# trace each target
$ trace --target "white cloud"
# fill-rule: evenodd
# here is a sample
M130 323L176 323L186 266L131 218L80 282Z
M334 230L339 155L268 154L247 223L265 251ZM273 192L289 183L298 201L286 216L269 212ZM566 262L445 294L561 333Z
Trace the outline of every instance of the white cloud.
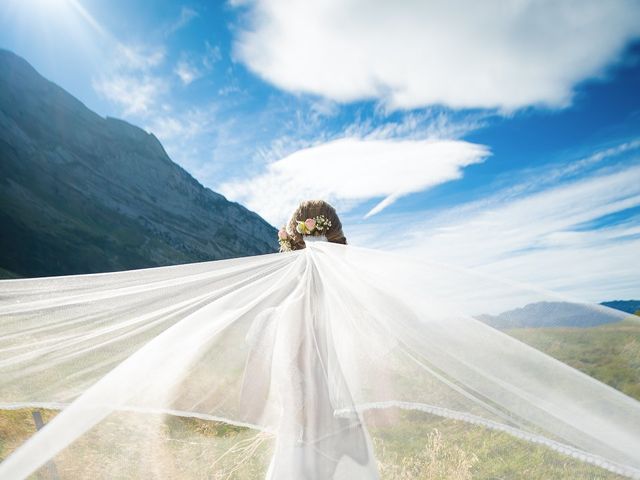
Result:
M446 0L398 2L361 0L330 0L319 2L283 2L279 0L231 2L246 10L248 21L235 40L234 55L261 77L285 90L312 93L343 102L365 99L380 99L393 108L411 108L437 104L458 108L468 107L497 108L507 111L532 105L562 107L570 104L574 87L583 80L601 75L606 67L617 59L627 44L640 34L640 3L634 0L524 0L507 2L500 0L474 1Z
M235 85L229 85L219 88L218 90L218 95L223 96L227 96L240 93L243 91L239 86Z
M629 210L640 207L640 163L636 157L634 164L615 169L603 168L568 182L562 177L588 165L585 161L612 155L615 147L573 163L574 169L566 168L563 175L551 168L556 180L562 178L562 183L546 184L542 176L532 176L540 178L542 189L532 192L532 178L526 179L522 189L515 185L484 199L437 212L425 212L385 219L347 231L351 243L401 250L406 253L464 267L469 267L500 276L536 284L555 291L569 294L591 301L600 301L622 297L637 298L640 284L640 273L634 260L640 251L640 217ZM600 220L609 215L622 215L626 220L608 224ZM637 141L620 145L619 152L628 151L633 143L637 149L639 145ZM390 241L379 232L397 231Z
M179 17L167 28L165 32L167 36L172 34L178 31L188 25L191 21L199 16L198 12L191 8L183 6L180 13Z
M193 109L178 115L168 116L155 115L149 124L145 127L148 131L152 132L159 138L169 143L175 142L178 140L189 140L201 134L208 123L203 117L204 112L197 109Z
M205 40L205 53L202 59L202 63L205 68L211 70L215 64L222 59L222 53L219 45L211 45L211 43Z
M203 72L194 65L189 62L185 60L180 60L176 66L174 71L178 76L184 85L188 85L203 75Z
M399 138L416 140L420 139L435 140L446 140L461 139L465 135L486 125L488 115L484 113L457 115L443 112L438 109L424 109L419 112L404 113L398 120L389 120L384 117L371 118L361 119L345 127L346 136L355 136L373 139ZM381 118L385 121L380 122Z
M178 76L184 85L189 85L194 81L204 76L212 70L214 66L222 57L220 47L216 45L214 46L207 41L205 44L205 52L200 58L196 58L192 55L186 52L182 52L181 57L174 69L174 73Z
M154 47L138 45L127 45L119 43L114 46L114 52L103 74L92 80L93 89L105 98L119 105L122 109L122 115L135 115L146 114L156 107L160 97L168 90L168 82L163 76L155 74L158 68L162 66L166 53L163 47Z
M400 197L415 192L461 177L463 167L481 162L490 154L486 147L462 141L364 139L351 137L331 141L297 151L268 165L265 172L254 177L226 183L219 187L220 191L231 198L240 201L273 223L283 222L294 205L307 198L321 198L340 204L356 205L367 200L383 197L382 201L370 211L369 215L376 214Z
M159 66L163 63L166 53L164 48L158 47L154 48L137 45L128 45L117 43L113 57L113 67L120 70L137 71L146 71Z
M144 114L151 110L155 105L159 96L167 90L167 84L162 78L146 75L140 76L128 74L115 74L110 76L101 78L93 81L93 86L95 90L106 98L118 104L122 107L124 115Z

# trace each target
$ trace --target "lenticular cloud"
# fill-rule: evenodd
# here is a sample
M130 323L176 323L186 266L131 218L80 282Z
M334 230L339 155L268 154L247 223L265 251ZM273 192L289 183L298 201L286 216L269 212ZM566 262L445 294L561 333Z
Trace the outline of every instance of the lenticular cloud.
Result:
M344 138L301 150L268 165L265 172L249 179L227 183L221 186L220 190L229 197L244 203L270 221L277 223L284 220L290 209L290 205L295 204L302 198L323 198L336 202L348 202L352 205L372 199L383 199L367 213L371 215L378 213L402 196L421 191L436 185L462 177L463 167L482 162L490 154L487 147L463 141L403 140L367 140L356 138Z

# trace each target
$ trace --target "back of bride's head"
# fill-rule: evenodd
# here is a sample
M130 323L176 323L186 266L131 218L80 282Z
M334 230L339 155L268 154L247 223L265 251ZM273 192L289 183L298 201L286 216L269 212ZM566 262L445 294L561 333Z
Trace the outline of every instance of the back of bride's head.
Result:
M322 200L308 200L302 202L293 213L287 226L285 227L288 239L288 248L282 248L285 250L289 249L296 250L305 248L304 235L324 235L329 242L335 243L346 244L347 242L343 232L341 222L334 208L328 203Z

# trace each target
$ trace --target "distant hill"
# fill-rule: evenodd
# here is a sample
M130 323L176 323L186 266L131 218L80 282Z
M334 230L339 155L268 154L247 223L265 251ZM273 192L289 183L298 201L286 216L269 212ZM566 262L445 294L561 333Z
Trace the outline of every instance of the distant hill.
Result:
M615 309L625 312L630 313L635 313L640 311L640 300L616 300L603 302L600 304Z
M495 315L482 314L474 317L495 328L502 329L534 327L590 327L615 322L621 320L623 316L617 316L610 310L589 304L562 302L536 302L524 306L524 307L511 310Z
M110 271L184 263L274 252L277 248L276 230L256 214L205 187L170 159L155 136L123 121L99 116L61 88L42 77L23 59L6 50L0 50L0 276L42 276Z

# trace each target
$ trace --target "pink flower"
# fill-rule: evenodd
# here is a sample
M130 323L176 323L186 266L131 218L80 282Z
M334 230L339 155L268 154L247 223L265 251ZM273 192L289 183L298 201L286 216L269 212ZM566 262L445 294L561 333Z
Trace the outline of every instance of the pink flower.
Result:
M278 236L280 240L285 240L288 238L288 234L285 228L279 229Z
M315 228L316 224L316 223L315 219L309 218L305 220L305 224L308 230L311 231Z

